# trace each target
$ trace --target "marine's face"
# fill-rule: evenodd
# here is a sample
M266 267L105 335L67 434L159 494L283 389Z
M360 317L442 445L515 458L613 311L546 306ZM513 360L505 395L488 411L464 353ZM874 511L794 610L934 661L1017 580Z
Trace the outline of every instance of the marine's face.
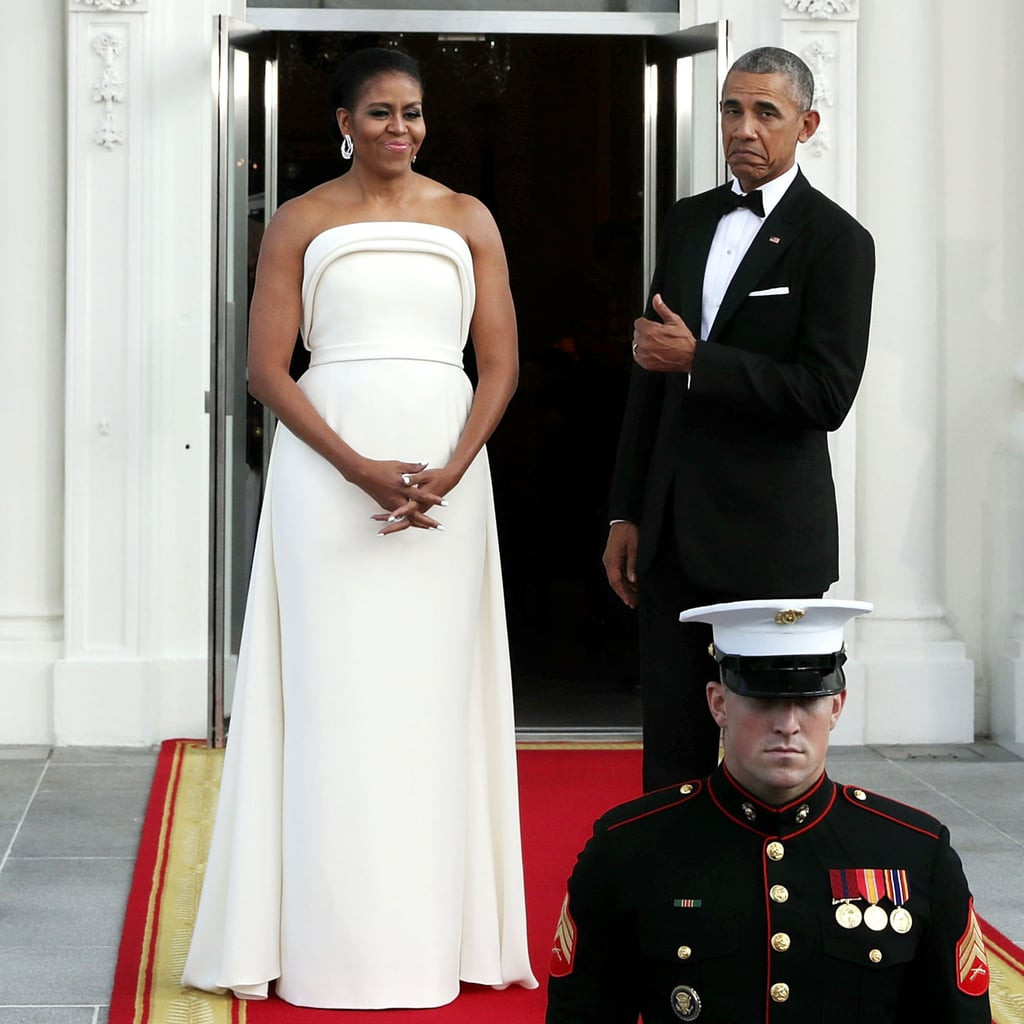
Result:
M401 72L384 72L369 79L362 88L353 111L341 108L336 112L341 133L352 136L355 158L383 172L407 169L425 137L421 83Z
M745 193L779 176L794 165L797 143L808 140L818 128L819 118L817 111L802 111L791 93L789 76L781 73L761 74L735 71L729 73L724 84L720 108L720 119L723 149L726 161Z
M726 767L739 784L767 804L775 806L785 804L799 796L817 780L823 771L830 733L837 721L845 702L845 691L834 695L810 698L756 698L737 695L718 681L707 685L709 707L717 724L722 728Z

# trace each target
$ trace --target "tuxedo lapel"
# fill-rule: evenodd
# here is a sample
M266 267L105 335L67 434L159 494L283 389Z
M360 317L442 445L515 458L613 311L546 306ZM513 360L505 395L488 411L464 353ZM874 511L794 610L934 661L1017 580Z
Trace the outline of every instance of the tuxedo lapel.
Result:
M726 185L703 196L706 201L695 211L690 229L681 238L679 253L679 270L677 279L680 292L676 311L695 333L699 331L702 319L703 287L706 264L720 215L720 193L731 189L731 185Z
M707 340L713 341L749 294L799 236L809 214L806 201L810 187L803 175L799 174L770 215L766 218L737 269L727 289Z

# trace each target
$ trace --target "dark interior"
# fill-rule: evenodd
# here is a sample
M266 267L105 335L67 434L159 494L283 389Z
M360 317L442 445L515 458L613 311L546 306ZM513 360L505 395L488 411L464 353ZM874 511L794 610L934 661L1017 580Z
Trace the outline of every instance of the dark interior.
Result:
M396 45L418 58L424 71L427 136L416 170L484 201L497 221L506 246L519 326L522 381L507 414L489 447L497 510L519 728L621 728L638 726L635 618L608 589L600 561L607 529L607 495L630 360L631 321L640 311L644 287L641 265L643 162L643 41L631 37L501 36L448 38L435 36L301 33L280 35L279 198L280 203L343 170L331 135L325 96L336 64L353 49L369 45Z

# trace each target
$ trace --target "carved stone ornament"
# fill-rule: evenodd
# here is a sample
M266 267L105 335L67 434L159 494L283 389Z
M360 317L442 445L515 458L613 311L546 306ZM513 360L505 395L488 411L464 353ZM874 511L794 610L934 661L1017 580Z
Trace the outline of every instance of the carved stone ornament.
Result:
M836 59L836 50L823 39L815 39L802 50L802 57L812 72L814 80L814 107L820 111L824 106L835 107L835 92L829 80L828 71ZM815 157L821 157L831 150L831 137L827 127L821 125L808 144L808 150Z
M858 5L858 0L784 0L784 4L787 9L794 12L807 15L813 19L830 18L836 15L850 14L856 12Z
M104 105L99 124L92 137L96 143L109 151L116 145L124 142L124 131L117 127L114 107L114 103L123 103L125 94L124 84L116 66L116 62L124 50L125 44L123 39L107 31L96 36L91 46L103 62L103 68L100 78L93 84L92 101Z
M814 83L815 108L819 107L824 104L831 107L835 105L835 94L826 76L826 71L836 58L836 50L823 40L815 40L805 47L802 53L803 59L813 73Z
M137 10L138 11L144 10L149 0L69 0L69 11L121 12Z

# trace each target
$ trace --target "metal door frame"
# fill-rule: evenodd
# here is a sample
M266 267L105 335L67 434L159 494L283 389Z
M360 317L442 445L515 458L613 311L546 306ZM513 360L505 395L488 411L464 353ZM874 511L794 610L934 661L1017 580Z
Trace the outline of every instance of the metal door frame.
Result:
M239 172L230 162L233 125L231 116L238 98L233 89L234 53L260 49L266 38L262 28L222 15L215 17L211 68L214 109L213 142L214 166L212 217L213 272L211 276L211 349L210 386L205 399L210 422L209 595L208 632L208 744L218 748L226 741L225 712L225 612L228 581L226 577L227 455L228 451L227 420L230 387L229 336L233 328L232 309L227 297L231 294L231 230L234 211L231 201L231 175ZM276 205L277 175L277 147L276 60L254 53L256 59L266 59L264 105L265 217L268 221ZM246 116L250 98L246 90Z
M231 261L230 247L232 208L229 202L232 168L229 164L233 102L233 52L258 52L281 31L399 32L432 35L465 33L493 35L623 35L644 36L649 42L645 85L644 228L644 288L650 283L656 251L658 221L670 201L657 193L657 61L675 60L677 64L675 101L676 179L674 200L685 185L679 173L683 155L688 161L690 84L681 63L696 54L716 49L719 82L723 81L729 63L730 37L728 21L720 21L680 30L678 13L643 13L273 9L249 9L246 23L223 15L215 17L212 74L214 109L213 267L211 303L212 345L207 411L210 417L209 626L209 668L208 743L219 748L226 742L225 678L227 577L226 572L227 459L229 440L226 427L230 382L228 341L233 325L229 305ZM277 146L276 60L268 60L265 91L266 219L276 210ZM264 445L264 476L270 446ZM724 181L724 162L720 161L719 178Z

